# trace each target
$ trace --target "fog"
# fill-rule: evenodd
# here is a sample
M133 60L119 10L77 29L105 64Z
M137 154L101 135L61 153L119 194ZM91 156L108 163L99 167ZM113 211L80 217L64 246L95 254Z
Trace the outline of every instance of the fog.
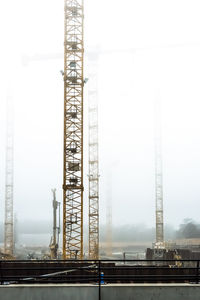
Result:
M199 223L200 197L200 120L199 116L200 104L200 34L199 1L192 1L175 0L171 1L140 0L108 1L86 0L85 5L85 50L97 45L101 50L110 50L99 56L98 78L99 108L100 192L100 222L104 226L106 213L106 198L109 170L111 171L113 227L121 227L120 235L127 232L127 240L131 235L135 240L141 233L137 224L145 224L147 233L152 237L155 224L154 125L154 101L158 94L162 103L162 122L164 201L164 223L173 225L174 231L183 229L178 227L187 217ZM52 222L51 188L57 188L57 200L62 202L63 103L63 81L60 72L63 68L63 59L51 59L43 60L42 57L57 53L63 53L63 1L39 1L12 0L0 2L0 32L1 36L0 61L0 215L2 223L4 219L5 163L6 100L8 93L12 95L15 115L14 122L15 129L14 138L14 210L22 225L25 220L37 222ZM84 222L86 230L88 221L87 154L87 84L85 88L84 182ZM40 60L27 62L24 58L28 57L39 54ZM89 67L85 63L85 77Z
M30 220L18 221L15 225L15 241L18 246L24 244L28 246L34 246L32 245L43 246L48 246L52 233L52 221L36 221ZM125 243L128 245L140 245L140 243L148 243L150 246L155 240L155 227L149 227L144 223L137 223L133 224L114 225L112 229L112 242L121 244L121 243ZM165 241L173 241L183 239L191 239L200 238L200 224L191 219L184 219L180 225L176 228L169 224L165 224L164 237L165 235ZM100 242L104 244L107 240L107 232L106 225L100 225ZM88 239L88 233L87 226L85 226L84 233L84 243L87 247ZM0 243L4 242L3 241L3 222L0 223ZM62 233L59 238L62 242Z

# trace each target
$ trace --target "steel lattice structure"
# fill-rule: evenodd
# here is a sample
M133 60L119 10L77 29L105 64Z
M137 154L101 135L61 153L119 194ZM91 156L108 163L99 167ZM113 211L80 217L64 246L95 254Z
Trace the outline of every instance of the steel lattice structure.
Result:
M7 254L11 256L13 256L14 248L14 243L13 222L13 105L12 98L9 96L7 99L7 122L6 143L6 161L5 194L5 216L4 237L4 250L5 254Z
M89 259L99 259L99 170L98 147L98 106L97 83L97 79L98 57L98 53L93 52L89 54L89 102L88 106L89 124L89 176L88 174L89 182Z
M63 259L83 259L83 87L84 83L83 76L83 57L84 53L83 38L83 0L65 0L65 28L64 45L65 49L64 54L64 154L63 199Z
M161 114L160 103L158 99L155 103L155 182L156 204L156 247L162 247L164 242L163 217L163 185L162 164L162 156L161 129Z
M106 200L106 254L108 257L112 257L112 166L113 168L112 164L110 164L108 173L107 174L107 193Z

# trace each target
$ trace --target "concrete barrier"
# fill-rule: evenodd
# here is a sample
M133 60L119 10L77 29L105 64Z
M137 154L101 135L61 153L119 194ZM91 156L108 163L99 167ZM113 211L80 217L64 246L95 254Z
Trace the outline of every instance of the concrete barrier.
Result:
M109 285L103 285L101 289L101 300L200 300L200 284L111 284ZM97 285L84 284L80 285L80 284L67 285L63 284L45 284L43 285L4 285L0 286L0 300L91 300L99 300L99 289Z
M200 300L200 285L194 284L154 284L128 284L124 285L113 285L105 286L102 290L101 295L102 293L102 300L111 300L109 299L118 300Z

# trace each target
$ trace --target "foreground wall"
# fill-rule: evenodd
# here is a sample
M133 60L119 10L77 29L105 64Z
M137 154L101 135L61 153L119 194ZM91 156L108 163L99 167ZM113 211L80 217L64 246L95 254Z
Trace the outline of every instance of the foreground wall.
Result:
M114 284L112 285L104 285L101 289L101 300L200 300L200 285L196 284L132 284ZM0 286L0 300L74 300L99 300L99 290L98 286L86 284L84 285L70 285L51 284L47 285L6 285Z

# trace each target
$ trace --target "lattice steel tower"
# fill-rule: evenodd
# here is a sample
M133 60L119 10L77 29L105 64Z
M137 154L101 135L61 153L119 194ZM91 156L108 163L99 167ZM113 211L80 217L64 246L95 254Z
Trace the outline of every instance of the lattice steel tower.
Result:
M89 182L89 259L99 259L99 169L98 146L98 109L97 80L98 58L98 53L95 52L89 53L89 101L88 105L89 125L89 176L88 174Z
M106 254L108 257L112 257L112 168L113 164L110 164L108 173L107 174L107 186L106 205Z
M64 148L63 193L63 259L83 259L83 87L84 83L83 76L83 57L84 53L83 36L83 0L65 0L65 12L64 57Z
M157 99L155 102L155 185L156 207L156 242L155 247L163 247L164 241L163 219L163 184L162 163L162 152L161 131L161 112L160 101Z
M5 216L4 237L4 250L5 254L7 254L11 256L13 256L14 250L14 242L13 221L13 102L11 96L8 96L7 101L7 122L6 143L6 164L5 185Z

